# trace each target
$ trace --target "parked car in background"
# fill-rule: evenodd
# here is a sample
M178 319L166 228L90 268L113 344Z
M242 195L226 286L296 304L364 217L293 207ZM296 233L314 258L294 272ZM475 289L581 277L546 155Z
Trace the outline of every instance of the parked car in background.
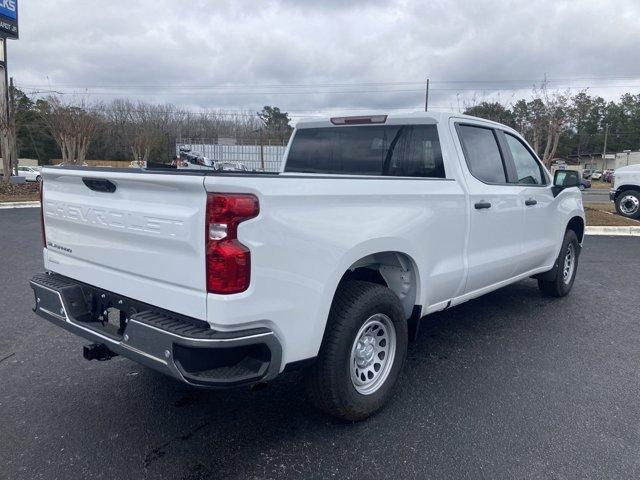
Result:
M579 186L580 190L584 190L592 187L591 182L592 181L582 178Z
M591 176L591 180L601 180L603 172L600 170L595 170L592 174Z
M40 167L28 166L18 166L18 176L24 178L28 182L37 182L41 181L41 176Z
M592 171L590 170L592 169L584 169L582 175L582 176L584 179L588 179L591 178Z
M631 165L616 169L613 183L613 187L610 191L610 200L615 202L616 210L619 215L629 218L640 219L640 165Z

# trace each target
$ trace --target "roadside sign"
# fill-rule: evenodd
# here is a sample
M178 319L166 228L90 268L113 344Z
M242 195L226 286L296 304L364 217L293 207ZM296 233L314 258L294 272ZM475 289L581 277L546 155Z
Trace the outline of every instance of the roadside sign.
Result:
M17 39L19 37L18 22L18 0L0 0L0 37Z

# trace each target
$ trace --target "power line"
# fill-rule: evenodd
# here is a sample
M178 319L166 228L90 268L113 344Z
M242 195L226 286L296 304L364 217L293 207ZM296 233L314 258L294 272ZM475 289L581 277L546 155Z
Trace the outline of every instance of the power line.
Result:
M389 89L381 90L341 90L319 91L262 91L240 92L219 92L215 91L205 92L177 91L165 92L161 91L153 92L146 91L136 92L129 92L134 95L157 96L161 95L180 96L244 96L267 95L291 95L354 94L378 94L411 93L424 92L424 89ZM39 92L37 91L29 92L30 94L47 93L56 93L60 95L70 95L89 94L115 96L124 95L127 91L102 91L96 90L85 89L73 91L49 91ZM430 88L430 91L466 92L501 92L510 91L514 92L524 90L525 88L516 89L512 88L489 88L485 89L469 88ZM557 86L554 88L571 88L579 90L610 88L640 89L640 84L636 85L598 85L576 86Z
M425 81L387 81L383 82L311 83L270 84L266 83L256 84L231 84L227 83L213 84L184 84L180 85L153 83L111 83L83 84L72 82L57 82L56 85L69 87L92 88L203 88L225 89L284 88L326 87L379 86L394 86L423 85ZM536 78L528 79L481 79L459 80L430 80L434 84L448 84L459 83L463 84L474 83L489 83L496 84L513 83L540 82L544 79ZM547 82L554 83L559 81L568 82L590 80L636 79L640 78L640 74L633 76L608 76L570 77L547 77ZM38 88L51 87L51 84L23 84L28 87Z

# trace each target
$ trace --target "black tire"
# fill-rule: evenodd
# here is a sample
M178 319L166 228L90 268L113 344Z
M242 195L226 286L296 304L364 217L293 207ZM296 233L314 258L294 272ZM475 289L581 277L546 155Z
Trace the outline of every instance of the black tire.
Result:
M627 218L638 219L640 218L640 191L632 190L625 190L617 195L615 202L616 210L618 214ZM631 209L628 208L633 205L635 209ZM625 205L621 205L624 201Z
M365 419L382 408L390 397L406 357L408 340L407 325L403 309L396 294L385 286L363 281L345 281L339 287L332 304L324 337L316 363L305 371L305 385L308 397L313 404L322 411L344 420L357 421ZM361 328L373 317L379 313L391 320L395 333L395 354L388 368L386 377L373 393L363 394L357 390L351 377L351 359L352 349Z
M560 252L553 269L549 272L538 279L538 287L544 294L555 297L565 297L571 290L576 276L581 248L576 234L573 230L567 230L565 234ZM564 276L565 266L565 259L568 253L569 249L572 249L573 255L573 266L570 275ZM552 277L553 279L547 278Z
M41 182L42 179L40 175L39 174L36 178L36 182L39 182L37 183Z

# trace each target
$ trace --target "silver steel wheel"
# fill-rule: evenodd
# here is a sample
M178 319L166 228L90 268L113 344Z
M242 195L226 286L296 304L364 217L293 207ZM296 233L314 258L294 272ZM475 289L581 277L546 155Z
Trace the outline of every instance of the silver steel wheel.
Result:
M619 206L622 213L626 215L635 215L639 211L640 207L640 200L636 196L632 195L626 195L619 201Z
M568 285L572 278L575 267L575 257L576 251L573 243L569 243L566 250L565 255L563 269L563 280L566 285Z
M393 366L396 350L396 332L392 320L386 315L379 313L368 318L358 332L356 336L351 350L350 361L350 371L352 383L357 392L363 395L370 395L374 393L384 384Z

